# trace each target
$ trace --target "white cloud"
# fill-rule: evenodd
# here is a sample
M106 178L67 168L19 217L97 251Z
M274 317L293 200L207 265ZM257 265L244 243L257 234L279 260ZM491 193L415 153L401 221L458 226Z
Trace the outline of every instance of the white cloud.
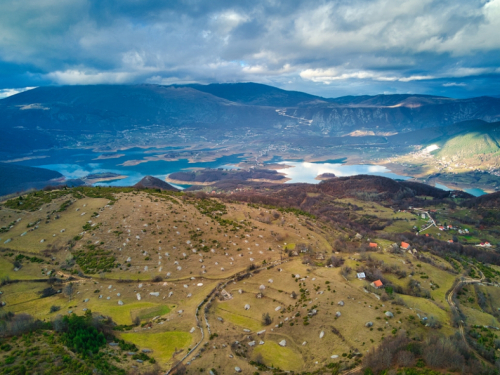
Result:
M448 82L441 85L444 87L463 87L468 86L464 83Z
M61 1L53 0L27 0L21 5L16 0L2 0L0 5L0 61L25 70L19 76L41 78L57 84L80 84L148 82L230 82L250 80L268 83L295 81L294 89L323 87L322 83L341 86L348 82L361 92L364 84L376 88L382 92L389 88L393 91L435 79L454 78L459 82L461 77L500 74L500 38L495 37L500 29L500 0L350 0L326 0L319 2L300 0L257 0L250 2L229 2L215 0L207 2L146 2L110 0L95 6L88 0ZM0 72L0 81L7 82L7 73ZM27 86L41 83L33 81L22 84ZM4 84L10 88L16 84Z
M0 89L0 99L2 99L10 96L15 95L22 92L36 88L37 87L26 87L24 88L16 88L4 89Z
M138 74L126 72L90 72L78 70L67 70L65 71L59 71L48 73L45 77L59 84L66 85L80 85L112 83L113 84L123 84L132 81Z
M367 79L378 81L395 82L393 81L407 82L425 80L430 80L436 78L436 77L428 75L413 75L406 77L399 77L396 75L386 75L378 72L358 70L346 70L334 68L328 69L307 69L300 72L300 76L305 79L315 82L321 82L327 84L331 83L332 81L354 79L366 80Z

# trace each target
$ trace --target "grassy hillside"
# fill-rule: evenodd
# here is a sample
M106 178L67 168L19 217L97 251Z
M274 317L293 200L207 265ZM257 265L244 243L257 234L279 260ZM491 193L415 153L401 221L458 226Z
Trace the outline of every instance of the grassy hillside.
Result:
M474 157L483 157L488 155L490 157L499 157L500 147L499 143L500 139L500 123L498 128L486 128L474 130L470 132L453 136L453 137L441 141L441 148L435 155L440 158L444 157L451 158L455 160L466 159Z
M473 211L460 205L465 199L437 196L398 196L400 186L364 178L365 189L378 194L357 196L332 184L274 187L211 197L204 194L118 188L83 188L25 194L19 207L19 198L4 203L0 211L0 293L0 350L0 373L21 373L24 359L26 372L87 373L92 365L104 373L163 373L175 366L179 373L233 374L238 366L244 374L292 371L302 374L339 373L345 370L370 368L378 375L380 351L386 349L384 368L414 367L414 374L441 373L454 370L443 355L439 361L431 356L437 338L442 341L467 374L472 367L479 374L487 374L470 353L474 351L493 364L498 357L494 340L478 340L479 325L498 325L496 286L500 281L500 271L489 264L500 265L500 256L493 251L447 242L458 235L458 228L468 228L471 238L488 238L495 246L498 241L497 209ZM83 345L80 339L73 341L70 326L60 325L61 319L80 316L87 321L79 336L99 337L91 362L79 348ZM416 231L428 225L420 211L407 208L411 205L432 213L435 222L452 224L454 228L443 232L434 227L416 235ZM462 277L478 278L484 276L483 284L476 289L472 285L449 294ZM458 322L464 320L464 334L471 346L464 348ZM34 324L16 328L26 313ZM338 182L354 190L362 180ZM402 240L410 243L412 252L399 248ZM369 284L380 279L384 285L377 290ZM52 364L46 359L49 349L57 360ZM410 351L405 360L396 353L402 350ZM482 229L475 228L470 221L479 222ZM458 311L448 300L454 298ZM364 271L366 279L356 277Z

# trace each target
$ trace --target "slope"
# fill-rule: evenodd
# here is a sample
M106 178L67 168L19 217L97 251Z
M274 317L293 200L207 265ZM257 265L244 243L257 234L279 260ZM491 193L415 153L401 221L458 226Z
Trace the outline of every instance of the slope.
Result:
M0 181L2 181L0 185L0 196L22 191L32 188L37 188L39 189L51 184L51 180L61 178L64 176L58 172L42 168L38 168L18 165L7 163L0 163Z

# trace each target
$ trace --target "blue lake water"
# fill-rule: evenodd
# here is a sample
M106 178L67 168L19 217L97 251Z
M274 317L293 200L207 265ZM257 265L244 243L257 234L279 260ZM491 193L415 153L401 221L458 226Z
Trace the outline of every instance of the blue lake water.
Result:
M462 190L476 197L487 194L483 189L477 188L472 188L468 189L464 189ZM439 188L443 190L449 191L454 190L444 185L437 183L436 182L435 187Z
M350 176L362 174L383 176L389 178L405 180L409 179L412 177L398 175L392 172L384 166L374 165L347 165L339 163L317 162L312 163L308 162L286 161L278 163L289 166L277 171L284 174L291 179L288 183L304 182L317 184L321 181L314 179L319 175L325 173L334 173L337 177L346 176Z
M149 161L131 166L123 166L122 164L131 160L139 160L183 148L167 147L165 148L133 148L113 153L123 155L116 158L95 160L100 155L106 155L106 153L96 153L89 149L60 149L34 152L33 156L44 156L44 158L28 160L16 163L23 165L41 167L57 171L70 179L83 177L91 173L110 172L128 176L127 178L115 181L98 183L101 185L120 186L132 186L145 176L150 175L163 179L170 173L191 168L220 168L231 169L244 159L242 154L235 154L228 156L224 156L213 161L189 163L188 159L183 159L176 161ZM317 183L321 181L314 179L319 175L325 173L333 173L337 176L349 176L362 174L375 175L404 180L411 178L393 173L384 166L374 165L343 165L344 159L329 160L322 162L305 162L299 159L285 161L276 156L266 163L279 163L289 167L277 170L291 179L289 183ZM481 188L463 190L475 196L486 194ZM446 190L451 190L443 185L436 183L436 187ZM179 188L187 187L190 185L183 185Z
M479 188L473 188L469 189L464 189L464 191L474 196L479 196L487 194L485 191Z
M231 164L236 164L242 161L242 154L236 154L219 158L214 161L190 163L187 159L181 159L177 161L149 161L131 166L122 166L124 162L132 160L139 160L176 149L177 148L160 148L162 149L150 148L146 149L136 148L115 152L124 155L117 158L95 160L98 156L107 153L98 153L85 149L72 149L54 150L39 152L38 154L46 157L38 159L32 159L17 163L23 165L40 167L57 171L70 179L83 177L91 173L110 172L128 176L127 178L115 181L99 183L100 185L117 186L129 186L134 184L141 180L145 175L151 175L163 180L168 174L185 169L194 168L216 168L224 166L228 169Z

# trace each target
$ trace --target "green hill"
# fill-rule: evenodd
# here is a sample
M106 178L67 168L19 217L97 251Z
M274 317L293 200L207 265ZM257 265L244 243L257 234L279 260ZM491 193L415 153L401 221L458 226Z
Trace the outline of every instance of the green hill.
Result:
M500 154L500 148L499 144L500 138L500 123L493 123L480 126L473 130L458 134L441 141L441 148L435 155L439 157L457 158L461 159L474 157L478 155L486 155L498 157Z

